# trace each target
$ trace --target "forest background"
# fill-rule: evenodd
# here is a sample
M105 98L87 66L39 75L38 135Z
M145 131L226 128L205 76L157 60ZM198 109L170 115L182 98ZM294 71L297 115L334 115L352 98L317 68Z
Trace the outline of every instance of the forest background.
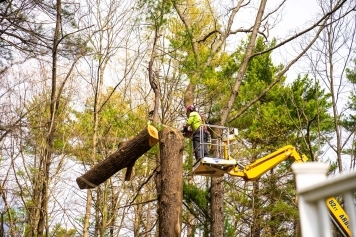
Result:
M290 143L313 161L327 162L331 165L330 175L355 169L355 103L356 63L355 59L356 5L354 0L330 1L204 0L173 1L157 0L54 1L0 0L0 236L156 236L160 233L157 214L159 194L158 186L160 157L157 145L136 161L130 181L124 181L125 169L119 172L95 189L80 190L74 180L114 152L120 144L133 137L151 122L159 129L166 126L181 129L186 118L185 107L194 103L209 123L239 128L238 140L231 146L231 156L245 165ZM190 141L185 139L183 173L179 175L183 176L182 236L296 236L298 232L298 211L294 181L290 166L292 161L285 161L253 183L227 176L220 178L192 176L191 171L194 160Z

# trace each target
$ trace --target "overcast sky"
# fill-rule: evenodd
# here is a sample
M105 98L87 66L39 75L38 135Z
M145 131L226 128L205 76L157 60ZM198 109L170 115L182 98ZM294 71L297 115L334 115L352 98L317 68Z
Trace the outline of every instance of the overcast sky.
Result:
M319 11L318 0L287 0L284 5L283 10L280 16L280 22L276 26L270 33L270 36L277 38L279 43L284 39L288 38L296 33L301 31L312 25L316 21L317 17L317 12ZM284 65L297 55L296 49L300 52L297 41L298 43L303 36L302 36L294 42L286 45L275 51L273 54L274 63L276 64L283 63ZM286 74L290 77L296 77L301 70L299 62L290 69ZM279 4L280 0L274 0L269 2L268 6L273 7L277 4Z

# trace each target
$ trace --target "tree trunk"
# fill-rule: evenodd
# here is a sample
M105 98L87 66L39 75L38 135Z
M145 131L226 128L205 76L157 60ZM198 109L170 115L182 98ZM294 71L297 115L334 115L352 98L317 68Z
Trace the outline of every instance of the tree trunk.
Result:
M161 194L158 202L159 206L158 212L159 218L159 236L162 237L181 237L181 227L182 205L183 181L182 182L183 172L183 160L184 138L179 130L171 128L166 128L160 132L160 143L161 165Z
M137 136L130 140L124 143L119 149L104 160L97 164L83 175L77 178L76 181L80 189L94 188L104 182L113 175L120 170L124 168L129 166L145 153L158 142L158 131L153 126L148 125L148 127L141 131Z
M187 237L194 237L195 235L196 223L196 219L194 215L190 212L188 212L187 215ZM188 179L187 182L189 185L193 185L193 178L190 174L187 179ZM191 208L193 211L193 207L191 203L188 203L189 210Z
M52 57L51 93L50 106L50 116L48 126L48 132L46 140L46 147L45 147L41 170L40 172L42 176L41 178L40 203L40 208L38 224L37 231L37 236L49 236L48 206L49 198L50 174L50 170L52 162L51 160L52 156L52 150L54 141L54 137L56 129L56 119L58 111L59 103L60 92L57 91L57 65L58 45L60 41L61 14L62 8L62 0L57 0L55 5L56 13L56 23L53 40Z
M85 237L89 236L89 227L90 213L92 201L92 192L91 190L87 190L87 193L86 208L84 220L83 233L83 237Z
M211 190L210 192L211 196L211 200L215 200L211 202L211 237L222 237L224 233L224 213L223 209L224 197L224 193L223 184L224 178L222 177L212 177L211 180Z
M262 230L261 223L261 208L260 191L259 182L258 180L254 182L253 183L253 192L254 200L252 210L253 208L253 216L251 230L251 237L260 237L261 235L261 228Z

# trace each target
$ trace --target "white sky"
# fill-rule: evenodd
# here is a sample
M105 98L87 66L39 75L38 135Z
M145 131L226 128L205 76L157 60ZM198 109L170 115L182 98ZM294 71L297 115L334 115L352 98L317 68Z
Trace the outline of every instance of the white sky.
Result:
M274 25L273 29L269 31L268 40L276 38L279 43L313 24L318 19L317 12L319 11L318 0L286 0L282 7L277 13L273 13L274 21L270 18L268 22L270 26ZM302 39L303 35L294 42L286 44L272 53L274 64L277 65L281 63L285 65L301 51L298 47L298 42ZM241 28L249 28L254 22L260 2L259 0L252 0L252 4L242 10L240 15L238 13L234 22L234 30ZM232 37L228 39L227 46L233 50L235 49L235 46L240 44L240 40L245 38L245 34L240 34L235 36L237 38ZM284 0L268 0L266 8L265 15L276 9ZM298 65L294 65L287 73L287 77L295 78L301 69L297 70ZM228 5L225 5L221 8L228 9ZM293 48L297 47L297 53Z
M303 28L306 22L316 19L315 15L318 10L318 5L316 0L287 0L283 8L283 12L281 16L282 21L276 27L271 33L277 37L283 37L296 30ZM275 7L281 0L273 0L268 3L268 7Z
M288 38L296 33L301 31L305 29L317 21L315 20L318 19L317 14L319 8L317 0L287 0L283 8L282 15L279 16L281 20L276 26L270 33L270 36L276 37L279 43L284 39ZM297 43L296 42L300 42L303 36L301 36L294 43L289 43L279 49L274 51L273 54L274 64L278 64L281 63L285 65L287 62L301 51ZM296 63L286 74L294 79L301 70L297 65L301 63ZM281 1L279 0L274 0L267 5L273 7Z

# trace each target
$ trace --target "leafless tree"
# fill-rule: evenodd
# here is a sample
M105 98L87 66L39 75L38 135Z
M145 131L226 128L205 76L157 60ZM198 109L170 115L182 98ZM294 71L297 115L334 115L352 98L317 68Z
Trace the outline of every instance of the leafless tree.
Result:
M329 144L329 146L336 154L339 172L343 172L345 169L342 156L345 151L349 147L354 131L350 131L346 132L342 124L342 120L348 117L347 104L348 99L347 96L350 92L350 85L345 76L345 71L355 56L354 52L356 43L356 31L355 10L356 4L353 2L346 2L339 10L331 14L325 23L325 26L318 39L306 55L309 60L310 72L316 79L322 81L326 89L330 91L332 107L333 123L335 139L324 138ZM327 1L319 2L321 11L325 14L332 11L334 7L334 3Z

